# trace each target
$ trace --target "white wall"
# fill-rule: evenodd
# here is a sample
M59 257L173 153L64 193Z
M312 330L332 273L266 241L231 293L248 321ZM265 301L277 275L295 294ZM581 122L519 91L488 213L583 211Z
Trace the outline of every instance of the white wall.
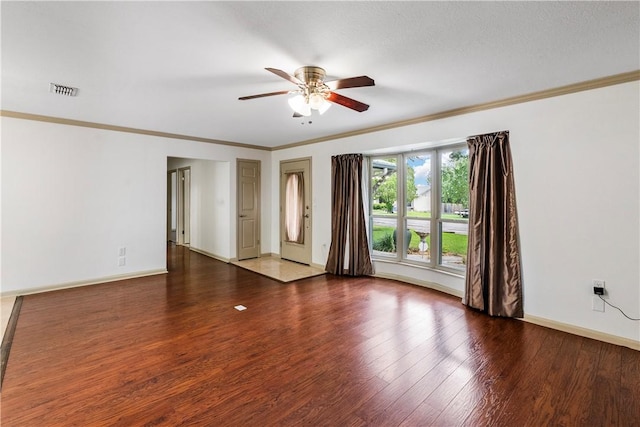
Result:
M168 169L175 169L189 166L191 171L191 179L190 234L190 247L203 252L210 254L227 261L235 257L235 253L231 254L231 242L235 240L235 232L229 227L232 211L230 190L232 177L230 173L230 162L209 161L189 159L168 158Z
M604 313L591 311L591 279L605 279L611 302L619 305L634 317L640 317L640 82L620 85L295 148L270 152L2 117L2 185L1 288L3 293L22 293L72 282L97 280L119 275L165 269L166 181L167 157L177 157L228 162L229 170L215 172L229 177L229 207L229 230L236 229L236 158L256 159L262 161L262 247L279 254L278 172L280 160L312 156L313 197L313 263L324 265L330 243L330 156L350 152L370 152L413 144L429 145L444 140L509 129L514 163L522 248L526 314L622 337L640 342L640 325L623 317L610 307ZM463 288L463 279L425 269L377 262L375 271L419 282L433 282L459 293ZM117 266L117 248L127 246L127 266ZM236 238L231 238L220 253L236 254Z
M330 240L330 161L331 155L356 152L371 153L378 150L417 144L426 147L446 140L502 130L509 130L514 165L523 262L524 301L526 314L633 340L640 341L640 325L625 318L610 307L604 313L592 311L592 278L604 279L612 303L620 305L632 316L640 318L640 98L640 83L633 82L614 86L428 122L311 145L276 151L272 155L272 169L276 171L281 160L311 155L313 164L313 263L325 264ZM460 295L465 287L462 278L414 267L375 262L376 272L391 276L401 276L415 282L435 282ZM278 236L278 206L272 206L271 235ZM271 179L272 199L277 200L277 175ZM277 252L278 241L272 239L272 251Z
M2 117L2 187L1 286L2 294L23 293L84 282L100 281L120 276L162 271L166 269L166 174L168 157L178 157L226 162L229 167L215 168L205 173L219 177L226 175L229 197L214 209L206 208L227 217L227 228L235 231L235 161L237 157L261 160L265 173L270 173L268 151L172 139ZM232 238L222 242L220 253L230 255L236 253L236 240ZM121 246L127 248L126 266L118 267L118 250ZM217 251L219 246L208 237L202 236L203 245ZM262 241L270 245L270 232L263 230ZM269 199L263 196L266 207L264 215L270 212ZM262 182L263 191L270 193L269 183ZM270 222L269 217L263 217L264 224Z

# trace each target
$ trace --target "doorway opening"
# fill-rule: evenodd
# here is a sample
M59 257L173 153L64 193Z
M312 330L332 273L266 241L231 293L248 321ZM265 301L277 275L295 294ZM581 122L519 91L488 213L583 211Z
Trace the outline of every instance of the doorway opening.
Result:
M167 241L182 245L189 246L190 242L191 177L191 171L190 167L186 167L173 170L167 171Z

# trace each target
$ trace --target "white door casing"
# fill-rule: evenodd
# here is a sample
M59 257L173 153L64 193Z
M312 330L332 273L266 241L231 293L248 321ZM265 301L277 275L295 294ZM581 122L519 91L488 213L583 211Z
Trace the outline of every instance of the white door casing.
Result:
M177 237L176 233L177 225L177 170L171 170L167 172L167 241L177 243Z

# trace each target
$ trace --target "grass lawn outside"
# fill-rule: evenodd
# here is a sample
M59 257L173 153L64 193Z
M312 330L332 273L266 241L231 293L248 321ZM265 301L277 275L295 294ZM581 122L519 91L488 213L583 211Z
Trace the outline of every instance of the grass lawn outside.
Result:
M468 235L443 232L442 235L442 255L457 255L466 258L467 252ZM395 227L379 226L373 226L373 240L376 242L388 236L393 234ZM411 238L408 249L417 251L419 247L420 237L413 231L411 231ZM428 240L428 242L430 247L432 246Z

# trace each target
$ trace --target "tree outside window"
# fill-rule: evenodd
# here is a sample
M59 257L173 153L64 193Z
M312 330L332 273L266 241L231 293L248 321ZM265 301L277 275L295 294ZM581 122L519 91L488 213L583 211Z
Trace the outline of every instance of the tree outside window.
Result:
M468 186L468 151L466 146L458 145L419 152L403 153L397 155L371 159L372 247L374 256L427 264L435 268L444 267L462 270L466 261L469 193ZM399 240L404 240L404 248L397 248ZM434 170L433 160L440 162ZM440 194L440 200L435 200L434 194ZM403 237L399 238L398 230L402 230ZM400 196L405 202L399 204Z

